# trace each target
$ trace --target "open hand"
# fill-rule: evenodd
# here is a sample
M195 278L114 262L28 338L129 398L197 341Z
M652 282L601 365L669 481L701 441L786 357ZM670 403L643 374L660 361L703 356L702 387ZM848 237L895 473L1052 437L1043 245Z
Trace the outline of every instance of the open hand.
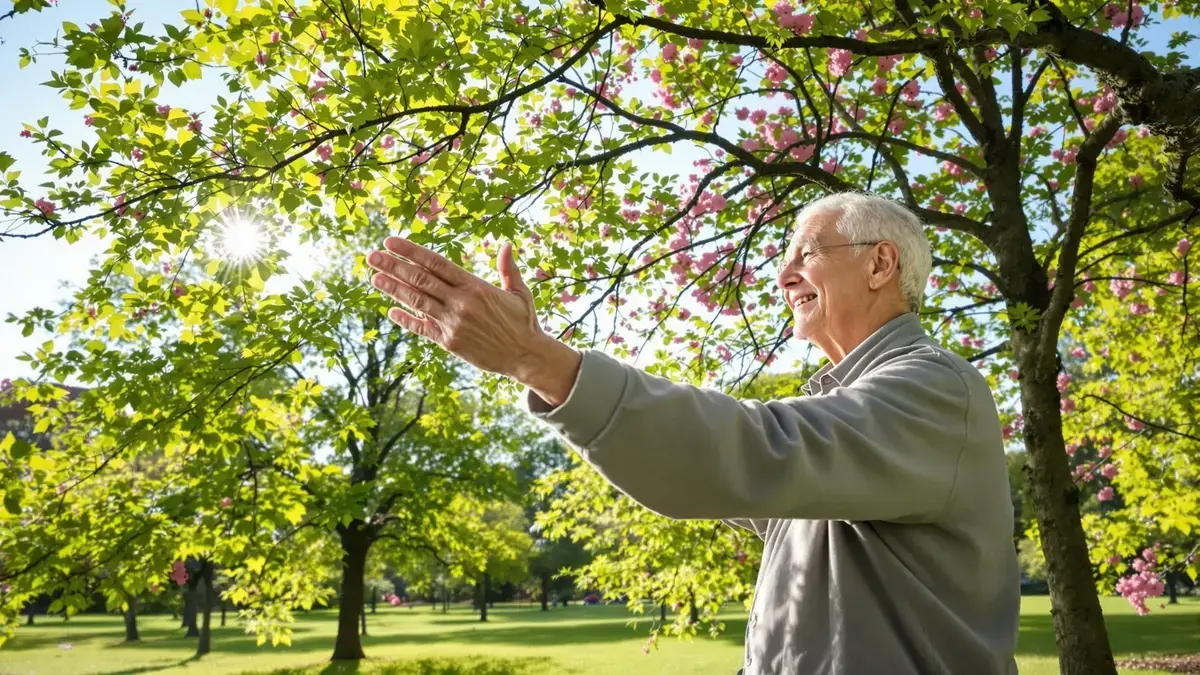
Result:
M513 257L511 242L502 245L497 262L501 284L500 288L470 273L437 253L399 237L388 237L384 243L385 251L372 251L367 258L368 264L379 272L372 277L372 285L413 311L394 306L388 313L388 318L405 329L435 342L457 357L484 370L509 376L529 386L553 404L564 399L572 387L579 359L574 350L546 335L539 325L531 292L520 276Z

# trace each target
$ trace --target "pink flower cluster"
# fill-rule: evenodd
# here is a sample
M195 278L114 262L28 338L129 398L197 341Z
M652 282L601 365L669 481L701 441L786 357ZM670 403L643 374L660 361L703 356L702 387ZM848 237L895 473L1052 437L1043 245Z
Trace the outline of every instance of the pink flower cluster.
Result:
M804 13L796 14L795 9L788 0L780 0L774 6L772 10L776 16L780 27L791 30L797 35L805 35L811 30L814 19L811 15Z
M180 586L184 585L188 581L189 576L183 561L178 561L178 560L173 563L172 570L170 577L174 581Z
M1121 578L1117 583L1116 590L1134 606L1138 614L1144 616L1150 612L1144 603L1148 597L1157 597L1162 595L1165 586L1156 571L1157 555L1153 549L1147 548L1142 552L1142 556L1134 560L1132 565L1136 573Z
M405 604L405 600L404 600L397 596L393 593L386 593L381 596L381 600L388 602L393 606L397 606Z
M1140 25L1143 21L1145 17L1145 11L1141 6L1135 3L1132 6L1131 11L1126 11L1128 6L1124 3L1110 3L1104 7L1104 14L1111 22L1113 27L1123 27L1128 23L1135 27Z

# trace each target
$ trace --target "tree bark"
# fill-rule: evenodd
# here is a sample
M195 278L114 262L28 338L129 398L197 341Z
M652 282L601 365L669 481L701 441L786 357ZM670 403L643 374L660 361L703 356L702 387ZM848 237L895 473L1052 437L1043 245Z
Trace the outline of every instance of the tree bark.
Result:
M1062 675L1116 675L1116 669L1098 596L1079 510L1079 493L1071 476L1064 448L1056 367L1045 367L1047 361L1034 348L1020 349L1019 331L1013 330L1020 371L1025 435L1031 470L1031 485L1044 555ZM1055 364L1057 359L1051 354L1048 363Z
M665 600L660 603L660 622L665 624L667 617L667 610Z
M371 542L362 522L357 520L340 529L340 539L343 551L342 580L342 595L339 605L338 628L332 660L359 660L364 658L359 631L359 620L364 604L364 582L366 561Z
M488 603L487 601L490 590L490 574L486 572L482 576L482 582L480 586L480 596L479 600L480 618L480 622L487 622L487 617Z
M1166 572L1166 579L1165 579L1169 597L1168 604L1178 604L1177 591L1177 580L1176 573L1172 571Z
M689 616L690 624L694 625L699 623L698 607L696 605L694 591L689 594Z
M548 595L550 582L549 575L543 574L541 577L541 611L548 611Z
M27 615L27 619L26 624L30 626L35 625L34 611L33 613L32 609Z
M200 594L199 601L201 608L202 617L196 656L201 657L211 652L211 618L215 593L213 587L214 572L211 563L204 562L201 573L201 580L196 589Z
M137 622L136 607L136 599L131 593L125 592L127 607L124 613L125 637L125 642L136 642L140 640Z
M186 637L198 637L200 634L197 624L197 595L198 582L195 588L189 584L184 586L184 591L183 626L187 628Z
M365 601L360 609L360 620L361 628L360 635L365 636L368 634L367 629L367 618L366 605Z
M220 621L220 626L225 628L226 624L226 618L227 602L223 595L220 599L220 608L221 612Z

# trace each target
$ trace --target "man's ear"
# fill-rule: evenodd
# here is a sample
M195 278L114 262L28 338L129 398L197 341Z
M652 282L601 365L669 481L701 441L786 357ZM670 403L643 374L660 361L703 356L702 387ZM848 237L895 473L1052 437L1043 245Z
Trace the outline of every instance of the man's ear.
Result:
M877 245L872 253L869 277L869 286L873 291L883 287L892 279L899 276L899 261L898 250L892 242L886 240Z

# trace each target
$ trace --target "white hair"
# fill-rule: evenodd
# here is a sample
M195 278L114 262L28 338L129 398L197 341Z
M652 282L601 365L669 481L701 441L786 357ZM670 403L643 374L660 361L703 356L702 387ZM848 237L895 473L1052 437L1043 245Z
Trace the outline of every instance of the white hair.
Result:
M883 197L855 192L842 192L825 196L806 205L797 215L796 224L802 223L814 213L834 211L839 213L836 224L837 230L852 242L880 241L885 240L894 243L898 250L900 288L912 311L919 312L923 305L924 293L932 265L930 245L921 221L904 206Z

